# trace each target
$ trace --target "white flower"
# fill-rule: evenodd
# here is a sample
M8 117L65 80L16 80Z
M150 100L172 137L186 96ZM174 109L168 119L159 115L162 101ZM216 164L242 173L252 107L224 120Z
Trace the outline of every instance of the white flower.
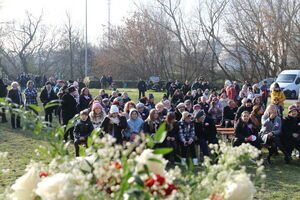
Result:
M34 191L36 189L37 185L40 180L39 173L37 169L33 167L28 171L24 175L17 179L14 185L12 185L13 194L11 195L12 199L17 200L33 200L35 196Z
M140 156L136 158L137 164L136 168L136 172L143 171L144 169L144 165L148 167L149 171L154 173L157 174L163 175L165 173L165 169L167 162L163 157L162 155L154 154L152 149L147 149L143 151L143 152Z
M59 173L52 176L50 176L43 179L38 185L36 190L36 194L40 196L43 200L70 200L74 199L74 195L73 197L75 185L73 184L72 183L72 177L74 177L70 174L63 173Z
M228 180L225 184L225 199L230 200L252 200L255 192L255 190L254 186L249 177L249 176L246 175L248 174L242 173L241 174L233 175L230 180Z

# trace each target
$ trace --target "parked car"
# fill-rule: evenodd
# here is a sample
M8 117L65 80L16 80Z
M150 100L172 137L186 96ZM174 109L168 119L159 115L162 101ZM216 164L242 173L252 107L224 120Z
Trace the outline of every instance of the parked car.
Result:
M299 96L300 84L300 70L283 70L278 76L275 82L277 82L279 85L282 91L285 93L286 97L293 99L295 99ZM271 91L274 87L274 82L271 86Z

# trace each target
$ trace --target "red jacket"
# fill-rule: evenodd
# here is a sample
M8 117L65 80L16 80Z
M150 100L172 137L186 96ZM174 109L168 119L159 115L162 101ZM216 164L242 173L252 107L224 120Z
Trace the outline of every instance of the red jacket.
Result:
M230 87L229 85L226 89L226 92L229 99L234 100L235 100L236 94L236 90L234 86L232 84Z

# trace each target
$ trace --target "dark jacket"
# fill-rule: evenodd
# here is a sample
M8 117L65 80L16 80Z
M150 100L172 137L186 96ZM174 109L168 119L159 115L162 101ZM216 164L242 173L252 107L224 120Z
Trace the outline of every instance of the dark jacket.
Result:
M182 121L181 123L180 121L179 130L179 135L180 141L184 143L185 142L191 140L195 141L195 129L194 124L193 122L189 123L188 123L184 121Z
M174 94L171 100L171 102L173 105L177 105L179 103L184 101L184 98L182 94Z
M181 88L183 92L184 95L186 95L188 91L192 90L191 89L191 86L189 85L183 84L182 88Z
M91 101L92 101L92 97L93 96L89 95L89 99L87 99L83 96L85 95L80 95L79 98L79 104L77 105L77 109L79 112L83 110L88 108Z
M143 112L139 112L140 115L143 120L146 120L148 118L149 114L149 110L146 108L144 108Z
M22 95L19 89L13 89L9 90L8 94L8 98L10 98L11 102L16 104L21 105L24 103L22 97Z
M7 95L8 90L7 89L7 85L4 84L1 78L0 80L0 98L5 98Z
M62 107L61 105L62 113L63 117L69 120L73 118L78 112L77 107L77 103L74 97L68 93L67 93L62 96Z
M182 117L182 115L177 108L175 111L175 116L177 121L180 121Z
M249 112L249 115L252 111L252 105L251 107L241 106L240 106L237 111L236 113L235 120L237 121L241 116L242 112L247 111Z
M296 117L297 118L293 118L289 116L288 116L283 120L282 131L282 136L287 139L291 139L293 137L292 134L295 133L299 133L300 135L300 119Z
M198 123L194 122L195 128L195 133L199 140L200 139L204 139L210 143L214 143L212 144L218 143L217 136L216 138L217 133L214 121L210 117L206 116L204 121L202 123Z
M54 100L58 99L58 98L53 89L52 88L49 96L48 93L48 92L46 88L44 88L41 93L40 95L40 99L44 106L48 103Z
M248 123L244 123L240 118L237 122L235 129L235 135L239 140L243 140L244 142L244 139L252 135L254 135L253 128L254 127L251 121L250 122L250 119Z
M122 116L118 119L120 120L119 124L114 124L110 123L110 118L108 117L106 117L102 123L101 128L103 128L105 133L109 134L116 138L118 144L121 144L123 140L123 129L124 131L127 127L127 121L125 117L123 116Z
M237 107L233 108L230 108L229 106L225 106L227 107L224 107L222 115L222 123L223 127L225 125L225 121L228 120L235 120L235 116L237 112L238 108Z
M154 122L153 126L150 126L150 125L149 121L145 121L142 126L142 129L145 134L149 134L151 135L155 134L160 124L158 121Z
M199 104L206 114L208 114L208 109L209 111L210 105L208 103L204 103L200 102Z
M139 81L137 86L138 90L142 91L146 91L147 87L146 83L144 83L146 82L142 80L140 81Z
M170 130L168 130L168 124L167 127L167 137L175 137L176 140L179 140L179 125L180 123L176 121L175 123L174 121L173 128Z
M94 129L92 122L91 123L90 119L88 119L85 121L80 120L76 125L74 129L73 135L74 133L74 138L79 139L80 137L84 137L87 138L91 134Z

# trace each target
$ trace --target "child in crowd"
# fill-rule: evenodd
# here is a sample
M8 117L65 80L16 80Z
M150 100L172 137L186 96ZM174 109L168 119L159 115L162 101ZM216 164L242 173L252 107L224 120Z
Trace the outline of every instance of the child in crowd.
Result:
M93 125L89 118L89 112L87 109L80 112L80 120L76 125L74 129L74 139L75 139L74 143L75 149L75 154L77 158L79 155L79 145L84 145L87 149L88 147L88 146L87 142L88 138L94 129Z

